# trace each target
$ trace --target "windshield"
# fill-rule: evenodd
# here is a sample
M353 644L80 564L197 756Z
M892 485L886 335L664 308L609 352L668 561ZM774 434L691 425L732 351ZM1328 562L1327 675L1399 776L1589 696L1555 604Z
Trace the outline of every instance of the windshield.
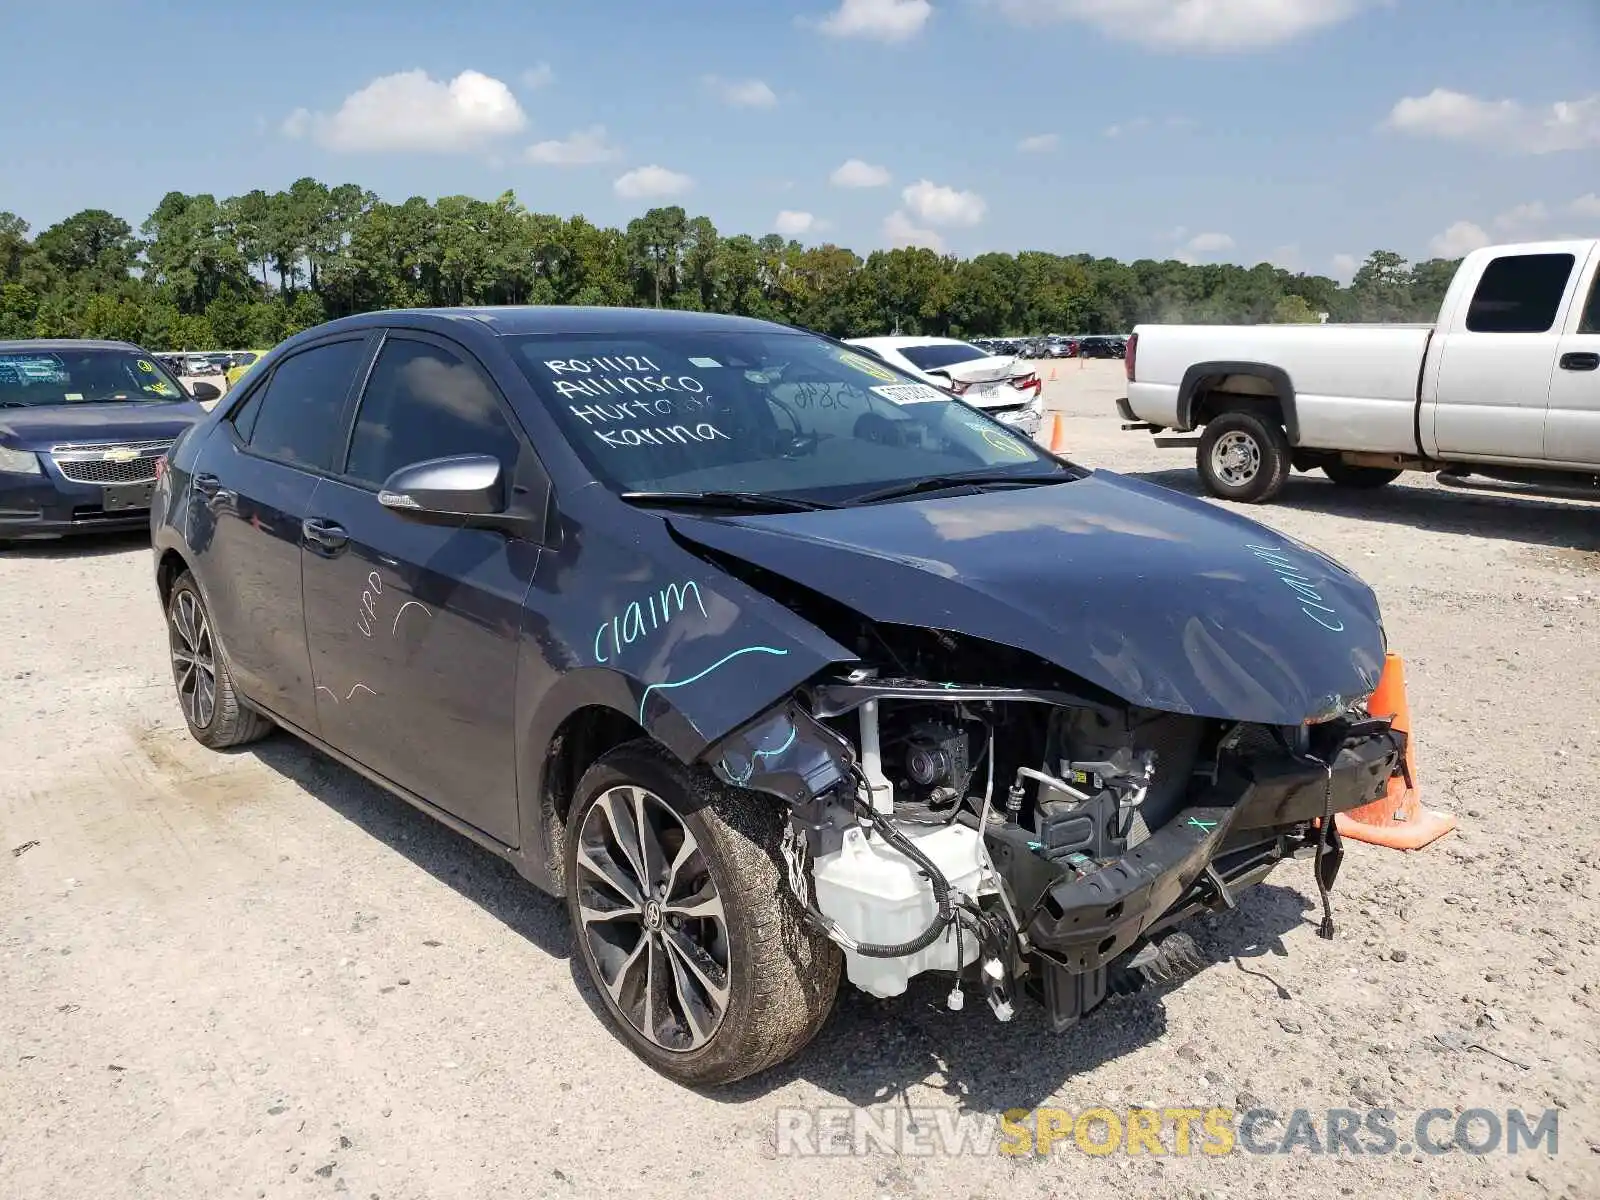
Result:
M0 351L0 408L32 407L80 404L177 402L189 398L174 378L150 357L131 350L96 348L39 352L12 350Z
M920 369L928 370L993 356L991 352L966 343L947 343L930 345L898 347L898 352Z
M881 361L806 333L722 331L691 333L642 331L636 334L508 337L519 364L585 464L613 491L742 491L838 500L906 481L963 473L1063 477L1063 467L1031 441L927 384L910 378Z

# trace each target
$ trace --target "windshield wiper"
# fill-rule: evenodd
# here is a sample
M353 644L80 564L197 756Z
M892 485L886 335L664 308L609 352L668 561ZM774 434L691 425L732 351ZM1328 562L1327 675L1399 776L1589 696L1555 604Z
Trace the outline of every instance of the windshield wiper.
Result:
M693 507L734 508L763 512L796 512L838 508L837 504L766 493L741 491L626 491L619 494L621 499L629 502Z
M988 485L1037 486L1062 482L1075 477L1066 471L1045 475L1020 475L988 471L936 475L889 486L864 493L852 498L851 504L867 504L929 492L974 485Z

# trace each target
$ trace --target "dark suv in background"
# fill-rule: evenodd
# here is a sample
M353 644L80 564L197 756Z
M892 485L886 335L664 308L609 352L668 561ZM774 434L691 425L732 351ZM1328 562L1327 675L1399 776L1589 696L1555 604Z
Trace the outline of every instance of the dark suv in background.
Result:
M73 340L0 341L0 542L85 532L148 527L151 496L160 460L175 439L207 414L197 401L215 399L221 392L208 384L196 384L192 394L151 353L123 342Z

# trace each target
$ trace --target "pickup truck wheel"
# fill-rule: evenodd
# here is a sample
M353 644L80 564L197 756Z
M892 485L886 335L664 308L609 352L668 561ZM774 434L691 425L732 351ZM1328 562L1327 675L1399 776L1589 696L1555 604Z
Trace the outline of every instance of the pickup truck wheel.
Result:
M633 1052L673 1081L692 1086L720 1085L751 1075L791 1057L809 1042L827 1018L838 990L842 957L836 945L808 928L787 884L779 845L787 811L780 802L754 792L728 787L705 772L689 771L653 742L640 739L605 754L580 780L566 839L567 900L580 956L612 1025Z
M1292 451L1282 427L1249 412L1235 411L1221 414L1207 423L1198 446L1197 465L1203 483L1209 493L1219 498L1244 503L1260 503L1270 500L1280 492L1292 469Z
M1324 463L1322 469L1329 479L1338 486L1364 490L1380 488L1396 480L1401 474L1401 470L1352 465L1337 460Z

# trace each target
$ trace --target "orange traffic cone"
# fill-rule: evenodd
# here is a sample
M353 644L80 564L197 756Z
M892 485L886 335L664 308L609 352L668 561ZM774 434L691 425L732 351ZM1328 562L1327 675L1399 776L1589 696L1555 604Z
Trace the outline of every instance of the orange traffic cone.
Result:
M1066 450L1063 414L1056 412L1054 416L1051 434L1048 448L1053 453L1062 453Z
M1052 364L1052 369L1048 381L1053 382L1057 380L1057 368Z
M1404 772L1390 778L1386 796L1367 805L1336 816L1337 827L1344 837L1388 848L1410 850L1423 848L1456 827L1456 816L1425 809L1421 803L1416 773L1414 748L1404 676L1403 659L1391 652L1386 657L1380 681L1369 702L1369 711L1376 716L1392 716L1394 728L1407 734Z

